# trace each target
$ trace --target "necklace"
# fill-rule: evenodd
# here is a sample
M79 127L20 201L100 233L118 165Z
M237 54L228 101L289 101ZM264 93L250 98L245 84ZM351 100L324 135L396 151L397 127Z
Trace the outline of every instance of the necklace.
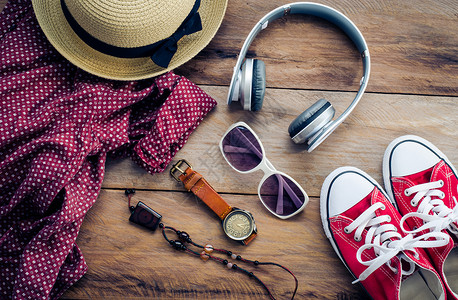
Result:
M227 250L214 248L213 246L208 244L204 246L195 243L186 232L177 230L160 222L159 226L162 230L162 233L165 239L174 249L184 251L199 257L204 261L213 260L224 265L229 269L236 270L245 274L249 277L252 278L262 285L271 299L275 299L267 286L253 273L224 258L220 258L211 254L214 252L225 254L228 258L256 266L267 265L272 265L283 269L293 276L295 283L295 288L291 299L294 299L298 286L298 281L294 274L287 268L279 264L272 262L260 262L256 260L252 260L246 259ZM176 233L178 240L172 240L167 237L166 230L170 230ZM190 248L186 244L202 249L200 253Z
M295 288L291 298L294 299L298 286L298 281L294 274L287 268L279 264L272 262L260 262L256 260L252 260L246 259L227 250L214 248L213 246L208 244L204 246L195 243L186 232L177 230L174 228L160 223L162 216L158 213L140 201L138 203L136 207L131 206L131 199L135 192L134 188L125 190L125 194L128 198L128 206L131 212L129 220L153 231L159 226L162 230L162 234L165 239L174 249L184 251L199 257L204 261L211 260L218 262L224 265L229 269L232 269L243 273L255 280L266 290L271 299L275 299L267 286L253 273L227 260L230 259L249 264L252 264L256 267L263 265L269 265L276 266L288 272L295 279ZM172 240L167 237L166 230L171 230L177 235L178 239L176 240ZM223 254L227 256L227 258L222 258L212 255L213 252ZM200 253L190 248L187 244L203 250Z

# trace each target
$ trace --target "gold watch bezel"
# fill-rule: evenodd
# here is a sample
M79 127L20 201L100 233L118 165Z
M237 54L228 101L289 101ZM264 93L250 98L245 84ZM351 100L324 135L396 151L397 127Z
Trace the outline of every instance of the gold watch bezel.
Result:
M235 208L224 218L223 223L223 229L226 235L230 238L237 241L242 241L249 237L256 229L256 226L253 218L250 212L240 209ZM248 219L250 223L250 228L248 234L244 236L240 237L235 237L229 233L228 234L227 227L227 222L232 216L237 214L241 214L245 215Z

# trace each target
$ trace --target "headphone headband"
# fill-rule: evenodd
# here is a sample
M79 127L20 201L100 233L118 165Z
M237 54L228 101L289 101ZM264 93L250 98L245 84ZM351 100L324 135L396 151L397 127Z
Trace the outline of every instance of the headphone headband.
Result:
M335 120L331 122L311 138L308 143L308 151L310 152L316 147L347 117L357 104L361 98L366 88L370 73L370 58L368 48L364 38L359 30L351 20L338 11L328 6L320 4L308 2L296 2L281 6L268 13L256 24L247 37L243 45L236 63L230 85L227 101L229 105L237 95L235 92L236 87L235 83L249 47L259 32L267 27L269 23L284 16L291 14L301 14L310 15L322 18L332 23L345 32L355 45L362 56L363 64L363 77L360 83L360 87L354 99L348 108Z

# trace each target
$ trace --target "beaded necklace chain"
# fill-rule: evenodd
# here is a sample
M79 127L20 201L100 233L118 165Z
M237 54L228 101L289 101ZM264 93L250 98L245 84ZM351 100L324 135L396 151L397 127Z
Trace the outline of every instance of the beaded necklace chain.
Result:
M263 265L271 265L279 267L283 269L292 275L295 281L295 288L291 299L294 299L298 286L298 280L292 272L282 265L272 262L260 262L256 260L252 260L246 259L227 250L214 248L213 246L208 244L203 246L193 242L189 235L183 231L179 231L172 227L166 226L161 222L158 226L162 229L162 233L165 239L174 249L184 251L199 257L203 260L206 261L210 259L223 264L229 269L237 270L256 280L260 284L261 284L268 294L271 299L275 299L268 288L256 275L234 263L229 262L228 259L225 259L212 255L213 251L224 254L229 258L242 262L252 264L256 266ZM179 240L172 240L167 237L165 230L173 230L177 235ZM189 248L186 244L187 243L195 247L203 250L200 253Z

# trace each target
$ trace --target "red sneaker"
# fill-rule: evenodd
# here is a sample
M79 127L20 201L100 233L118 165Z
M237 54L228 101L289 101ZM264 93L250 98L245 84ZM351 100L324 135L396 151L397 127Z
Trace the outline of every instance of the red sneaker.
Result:
M324 181L320 198L320 210L324 230L338 256L353 276L358 279L353 282L360 282L373 299L418 299L419 294L424 299L446 299L446 291L439 275L429 261L425 252L422 248L441 246L447 244L450 236L441 232L434 232L415 239L412 234L403 233L400 227L401 216L377 183L369 175L358 169L350 167L342 167L332 172Z
M449 234L451 238L445 246L434 248L426 249L432 263L442 279L447 289L449 298L458 299L458 245L457 241L458 231L457 225L458 217L458 183L457 172L445 155L431 143L419 137L410 135L400 137L390 143L385 153L383 161L383 174L385 187L389 196L396 204L403 218L401 220L401 226L406 233L413 234L417 237L434 232L441 232Z

